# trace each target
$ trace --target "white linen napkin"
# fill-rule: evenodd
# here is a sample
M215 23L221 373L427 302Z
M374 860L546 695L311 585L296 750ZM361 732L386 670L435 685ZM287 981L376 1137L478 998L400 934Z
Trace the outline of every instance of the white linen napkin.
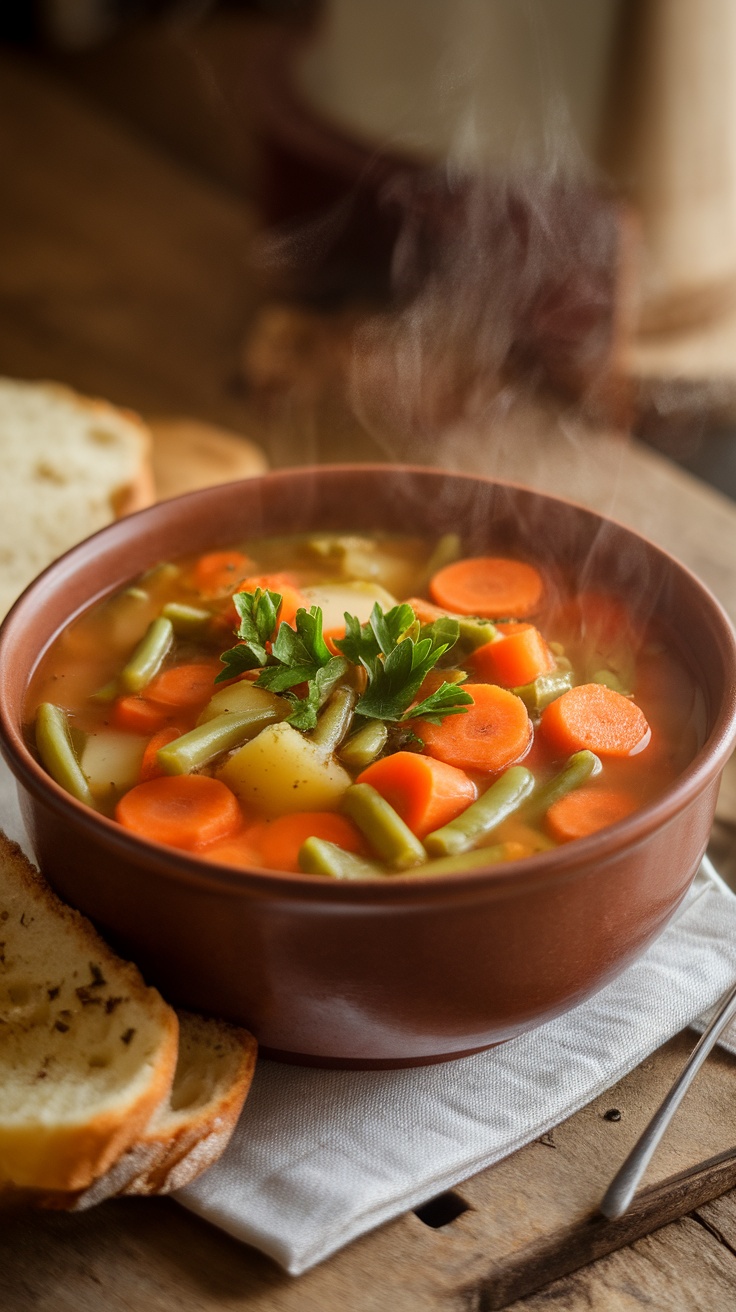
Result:
M616 1082L654 1050L714 1004L736 978L736 898L702 869L681 911L649 951L616 981L570 1012L528 1034L485 1053L438 1066L396 1071L364 1072L317 1070L261 1061L234 1138L222 1159L177 1197L178 1201L235 1237L259 1248L296 1276L364 1232L416 1206L542 1135Z
M574 1010L522 1037L487 1052L439 1066L380 1072L329 1071L259 1061L252 1089L230 1146L218 1163L176 1197L179 1202L237 1238L263 1250L293 1275L303 1272L362 1233L422 1203L542 1135L612 1085L660 1045L711 1007L736 978L736 899L705 862L681 910L655 944L617 980ZM0 826L32 856L10 772L0 760ZM736 1052L734 1027L725 1046Z

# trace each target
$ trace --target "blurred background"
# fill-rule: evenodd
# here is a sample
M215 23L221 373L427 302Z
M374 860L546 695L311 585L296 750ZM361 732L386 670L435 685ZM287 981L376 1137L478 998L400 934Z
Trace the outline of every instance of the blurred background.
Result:
M736 6L722 0L454 0L7 0L0 15L0 150L4 194L0 223L0 371L20 377L54 377L162 421L186 419L191 443L230 465L254 441L272 464L374 456L468 463L481 440L499 453L498 473L515 473L509 450L534 431L532 459L552 428L579 447L581 431L630 431L729 495L736 496L736 103ZM242 448L222 445L233 432Z

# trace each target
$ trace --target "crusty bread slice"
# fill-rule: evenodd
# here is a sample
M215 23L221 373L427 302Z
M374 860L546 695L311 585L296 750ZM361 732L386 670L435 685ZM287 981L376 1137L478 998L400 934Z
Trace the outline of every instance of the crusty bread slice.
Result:
M26 585L56 557L115 518L151 503L154 498L150 434L136 415L102 401L88 399L59 384L36 383L0 378L0 460L3 468L0 483L0 616L4 614Z
M82 916L63 905L15 845L0 833L0 1189L80 1191L108 1169L145 1129L157 1107L168 1099L176 1068L178 1031L177 1016L154 989L147 988L136 968L116 957Z
M107 1198L120 1194L141 1195L172 1192L191 1182L219 1158L230 1139L251 1084L256 1063L257 1043L249 1032L223 1022L207 1020L187 1012L179 1012L179 1057L171 1097L157 1109L145 1131L110 1169L72 1202L73 1210L83 1210Z

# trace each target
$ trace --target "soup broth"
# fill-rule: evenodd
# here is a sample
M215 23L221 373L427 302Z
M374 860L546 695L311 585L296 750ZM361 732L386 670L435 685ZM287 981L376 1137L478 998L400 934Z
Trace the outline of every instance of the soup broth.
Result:
M50 774L72 794L143 838L179 847L213 862L347 879L438 874L527 857L616 823L661 794L691 760L702 741L704 717L698 688L668 634L604 592L583 590L534 562L494 557L467 558L454 534L432 544L416 538L316 534L246 542L158 565L72 622L48 650L33 677L27 704L27 737Z

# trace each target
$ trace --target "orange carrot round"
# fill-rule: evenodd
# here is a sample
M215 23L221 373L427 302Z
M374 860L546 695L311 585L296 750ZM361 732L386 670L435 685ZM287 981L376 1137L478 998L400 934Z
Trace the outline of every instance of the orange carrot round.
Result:
M562 797L549 808L545 817L545 826L551 837L562 843L588 836L628 816L638 808L638 802L632 795L620 789L590 786L581 788Z
M251 869L260 865L260 859L250 835L252 830L243 826L226 837L208 845L200 854L208 860L234 866L243 869Z
M171 667L155 677L146 688L146 698L154 703L185 709L193 709L204 706L215 692L214 680L223 667L218 658L210 661L183 664Z
M510 616L523 617L533 613L539 606L543 590L543 578L533 566L517 560L486 556L463 559L446 566L434 575L430 583L430 595L438 605L456 613L490 618Z
M194 850L224 837L238 828L242 822L241 812L234 794L221 781L202 775L161 776L137 785L121 798L116 807L115 816L119 823L143 838L183 849Z
M157 731L150 739L144 751L140 771L139 782L147 782L162 775L163 771L159 767L156 755L159 749L167 745L181 735L181 731L174 726L167 726Z
M634 702L601 684L584 684L571 689L551 703L544 711L541 718L541 730L546 739L560 755L568 755L583 748L602 756L623 757L634 755L645 748L651 737L651 732L644 714Z
M193 569L191 578L192 584L203 597L210 598L235 592L240 582L253 562L241 552L234 549L209 553L200 557Z
M438 726L420 719L412 725L423 740L426 752L432 757L461 769L495 773L518 761L526 752L531 742L532 728L526 708L520 698L506 690L494 685L480 683L463 686L474 701L466 712L445 717Z
M348 818L336 813L320 812L296 812L250 826L247 832L247 838L253 848L255 864L271 869L298 873L301 869L298 859L299 850L308 837L315 837L329 841L349 852L365 852L365 847L360 833Z
M477 792L474 782L461 770L441 760L411 752L399 751L370 764L357 778L356 782L370 784L397 812L414 834L420 838L453 820L475 800Z
M141 697L134 695L117 698L112 709L112 721L116 728L139 734L152 734L171 722L172 712Z
M531 625L525 624L516 626L506 636L478 647L469 659L469 663L482 679L508 687L520 687L533 682L537 678L556 669L555 659L539 630Z

